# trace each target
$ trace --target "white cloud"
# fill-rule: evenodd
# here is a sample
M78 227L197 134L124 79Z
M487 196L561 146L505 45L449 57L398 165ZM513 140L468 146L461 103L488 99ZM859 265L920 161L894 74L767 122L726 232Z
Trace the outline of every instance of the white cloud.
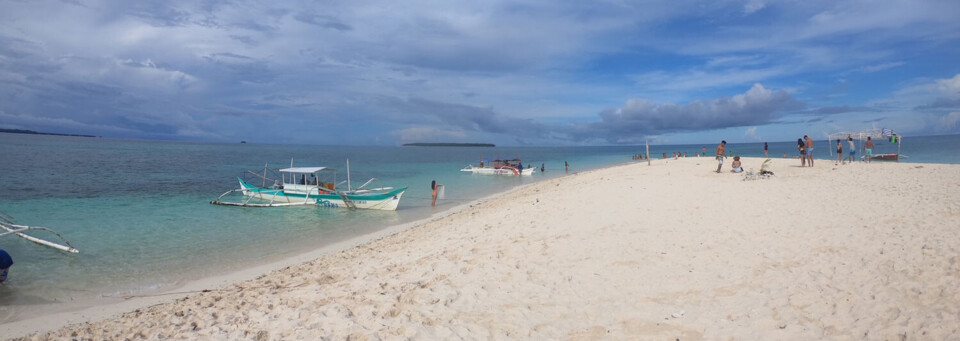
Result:
M898 61L899 62L891 62L874 65L870 65L866 66L860 68L859 71L865 73L871 73L880 71L904 65L906 63Z
M760 10L763 9L766 5L763 0L750 0L744 5L743 12L748 15Z
M747 139L756 141L760 141L763 139L758 135L757 134L757 127L755 126L753 127L748 127L744 133L744 138Z
M948 114L943 116L939 119L939 123L936 128L941 132L957 132L960 128L960 112L951 112Z

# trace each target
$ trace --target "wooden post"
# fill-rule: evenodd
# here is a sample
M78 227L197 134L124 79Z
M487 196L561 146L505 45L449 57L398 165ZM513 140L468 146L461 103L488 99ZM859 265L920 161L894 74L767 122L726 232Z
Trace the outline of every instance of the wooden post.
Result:
M649 143L648 139L645 139L646 151L646 156L648 163L648 167L651 163L649 156L650 155L649 150Z

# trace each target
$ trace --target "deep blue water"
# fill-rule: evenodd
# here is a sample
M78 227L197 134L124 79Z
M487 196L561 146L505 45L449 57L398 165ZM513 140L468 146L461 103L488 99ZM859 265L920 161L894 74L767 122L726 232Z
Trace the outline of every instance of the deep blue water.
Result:
M0 211L13 215L20 224L44 226L58 230L82 252L78 256L42 247L13 236L0 238L0 247L13 255L15 262L8 281L0 286L0 322L17 320L47 311L70 308L63 302L80 301L105 295L134 294L174 286L188 280L235 271L248 266L282 258L410 221L523 184L563 175L565 161L571 164L571 173L631 161L631 155L643 152L643 146L567 147L371 147L200 143L8 134L0 133ZM339 169L338 178L345 179L346 159L350 160L352 182L357 185L374 176L387 186L410 186L397 212L303 207L271 208L244 208L209 205L209 201L237 186L236 178L246 170L262 170L266 162L272 169L289 166L293 157L294 166L325 166ZM902 148L908 162L960 163L960 135L906 138ZM458 171L481 158L520 157L528 164L545 166L547 171L527 178L480 176ZM700 145L650 146L652 156L681 152L693 156L704 146L711 155L716 144ZM728 145L727 150L737 155L762 156L762 143ZM433 179L446 186L446 197L436 208L430 207L430 183ZM770 143L770 157L795 153L793 142ZM817 158L829 158L826 148L820 148ZM890 145L880 144L877 153L889 152ZM818 141L818 147L825 147L826 141ZM32 233L42 237L53 237L43 233Z

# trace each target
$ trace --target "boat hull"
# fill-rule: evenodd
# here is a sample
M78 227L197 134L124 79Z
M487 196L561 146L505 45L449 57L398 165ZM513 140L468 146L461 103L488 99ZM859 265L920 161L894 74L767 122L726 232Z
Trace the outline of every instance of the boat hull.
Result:
M309 189L294 188L290 190L267 188L261 188L239 180L244 195L272 203L314 205L326 207L343 208L349 207L338 193L320 193L319 189L311 185ZM345 192L345 196L351 201L356 208L361 209L396 210L401 199L407 187L400 188L386 188L367 190L358 190Z
M872 160L891 161L898 161L900 155L896 154L875 154L874 155L870 155L866 156L868 157Z

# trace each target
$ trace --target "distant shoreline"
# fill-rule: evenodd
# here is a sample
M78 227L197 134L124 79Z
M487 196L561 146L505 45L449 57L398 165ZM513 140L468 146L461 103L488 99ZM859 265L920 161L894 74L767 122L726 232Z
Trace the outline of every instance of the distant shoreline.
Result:
M0 133L28 134L35 135L44 135L63 136L86 137L98 137L92 135L72 134L52 133L32 131L33 130L11 129L4 129L0 128Z
M495 147L495 144L481 143L408 143L401 146L410 146L433 147Z

